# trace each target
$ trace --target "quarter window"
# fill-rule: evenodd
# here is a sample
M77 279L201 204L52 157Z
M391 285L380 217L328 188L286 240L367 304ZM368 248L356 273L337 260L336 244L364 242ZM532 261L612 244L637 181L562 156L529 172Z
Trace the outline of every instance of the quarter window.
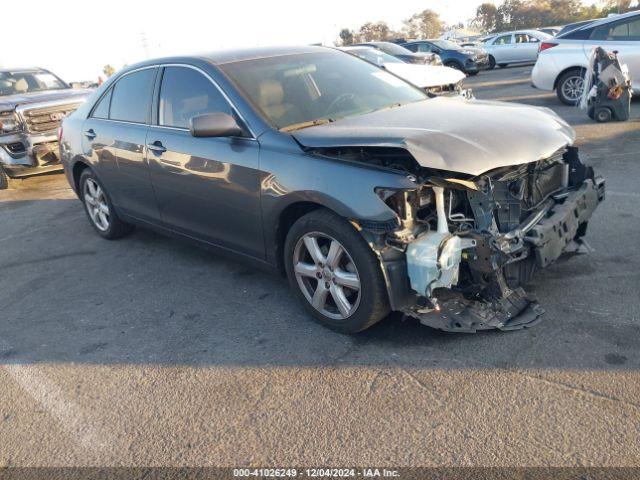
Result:
M155 73L155 69L152 68L139 71L126 75L119 80L113 89L109 119L118 120L136 123L146 123L148 118L149 108Z
M102 119L109 119L109 110L112 93L112 88L102 98L99 102L95 108L93 112L92 117Z
M159 113L159 125L180 128L188 128L190 120L195 116L207 113L219 112L232 113L229 104L212 82L199 72L190 68L182 67L166 67L163 76L160 94Z

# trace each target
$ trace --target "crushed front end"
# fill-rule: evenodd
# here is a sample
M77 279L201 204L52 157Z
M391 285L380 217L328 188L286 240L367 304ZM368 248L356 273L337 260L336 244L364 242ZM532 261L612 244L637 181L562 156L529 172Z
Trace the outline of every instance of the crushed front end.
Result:
M446 331L469 332L492 329L511 330L529 327L536 323L544 312L535 299L523 289L536 269L548 266L565 253L585 252L589 249L583 239L592 214L604 197L604 180L579 160L577 148L567 147L540 161L495 169L478 176L474 176L422 169L410 173L417 189L397 191L381 188L377 190L378 195L397 215L397 226L377 231L375 225L360 225L381 261L389 290L392 307L420 320L423 324Z

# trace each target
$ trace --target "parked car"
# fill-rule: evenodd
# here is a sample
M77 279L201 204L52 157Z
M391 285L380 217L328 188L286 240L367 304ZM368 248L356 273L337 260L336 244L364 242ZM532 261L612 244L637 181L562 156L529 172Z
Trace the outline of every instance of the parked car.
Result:
M519 30L517 31L500 33L493 38L484 43L483 47L489 56L489 69L493 69L497 65L502 68L510 64L521 64L534 63L537 58L540 42L554 38L550 35L536 30Z
M62 123L61 152L67 179L83 203L92 228L104 239L122 238L135 225L148 227L285 271L294 294L317 321L340 332L356 332L369 327L395 309L437 329L466 332L490 329L512 330L532 325L542 314L541 308L521 287L535 267L545 267L580 242L590 217L603 195L604 182L579 160L571 127L550 110L510 103L467 101L458 97L432 97L405 81L369 63L336 50L318 47L243 50L146 61L114 74L88 101ZM224 302L221 292L211 291L212 297Z
M476 75L482 70L488 68L488 58L487 54L483 49L475 47L462 47L450 41L444 40L416 40L402 45L413 52L422 53L435 53L440 56L442 63L446 66L460 70L469 75Z
M436 53L424 52L417 53L407 49L393 42L365 42L353 46L365 46L374 48L390 55L392 55L408 63L435 65L442 65L441 58Z
M601 19L590 19L587 20L576 22L563 26L560 30L556 35L556 37L564 36L563 35L579 28L590 24Z
M418 87L432 94L438 95L445 94L462 94L470 97L471 93L463 89L463 84L465 77L464 73L446 66L423 65L404 62L396 57L387 54L379 50L364 46L366 47L343 47L342 50L350 54L354 55L403 78Z
M628 67L634 89L640 89L640 11L634 11L593 22L540 44L540 53L531 77L533 86L542 90L556 91L559 100L568 105L576 105L582 95L584 73L593 48L599 46L608 51L617 51L620 61Z
M75 110L87 97L89 91L73 89L58 77L46 70L38 68L28 69L0 69L0 190L8 187L9 178L19 178L62 169L58 153L57 130L64 116Z

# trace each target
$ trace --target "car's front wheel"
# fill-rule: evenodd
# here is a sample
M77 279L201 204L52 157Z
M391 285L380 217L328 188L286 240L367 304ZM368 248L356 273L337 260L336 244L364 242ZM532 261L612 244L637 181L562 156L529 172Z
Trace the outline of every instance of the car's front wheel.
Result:
M496 61L494 57L491 55L489 55L489 59L488 68L489 70L493 70L494 69L496 65Z
M287 236L284 249L286 273L291 287L305 307L319 323L342 333L356 333L373 325L389 313L388 295L378 259L362 237L349 222L329 211L320 209L312 212L300 218L290 229Z
M93 227L98 234L104 238L109 240L121 238L132 230L132 226L122 221L117 214L106 190L95 174L91 169L87 168L81 174L79 182L79 188L80 198L84 205L88 217Z
M556 90L559 100L563 103L567 105L573 106L577 105L581 98L584 86L583 70L579 69L576 69L564 72L558 80Z

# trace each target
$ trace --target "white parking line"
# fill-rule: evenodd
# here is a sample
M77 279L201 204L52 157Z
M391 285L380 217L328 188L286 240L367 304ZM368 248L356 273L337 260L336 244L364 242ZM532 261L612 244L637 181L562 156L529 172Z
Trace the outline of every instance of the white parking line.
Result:
M99 428L85 414L80 407L64 395L63 391L34 365L20 364L6 364L1 366L24 391L47 411L73 439L79 446L88 451L102 451L116 443L112 442L115 437L109 432L104 431L104 428ZM8 349L7 343L0 339L0 348Z

